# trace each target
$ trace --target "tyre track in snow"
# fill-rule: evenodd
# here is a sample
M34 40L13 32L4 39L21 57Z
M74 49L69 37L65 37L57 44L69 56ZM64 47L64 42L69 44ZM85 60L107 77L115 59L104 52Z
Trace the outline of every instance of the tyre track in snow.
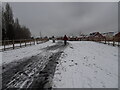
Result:
M51 82L55 71L56 65L58 64L57 59L58 61L61 54L66 46L64 46L62 42L57 42L59 43L55 43L57 44L49 47L44 48L42 53L39 54L28 59L9 69L3 73L2 72L3 78L2 82L3 89L10 88L49 88L52 86L49 84L53 82ZM56 50L58 51L53 51Z

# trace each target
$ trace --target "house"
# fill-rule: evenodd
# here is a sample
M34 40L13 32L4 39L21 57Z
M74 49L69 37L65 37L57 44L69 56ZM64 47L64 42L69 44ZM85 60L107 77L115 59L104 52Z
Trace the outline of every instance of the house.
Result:
M113 39L113 38L116 33L117 32L106 32L101 34L108 39Z
M120 33L119 31L116 35L115 33L115 37L119 37L120 39Z
M116 33L118 34L115 34L114 38L115 40L120 42L120 32Z
M90 35L88 37L89 40L96 40L94 41L100 40L105 38L103 35L98 32L92 32L94 33L90 33Z

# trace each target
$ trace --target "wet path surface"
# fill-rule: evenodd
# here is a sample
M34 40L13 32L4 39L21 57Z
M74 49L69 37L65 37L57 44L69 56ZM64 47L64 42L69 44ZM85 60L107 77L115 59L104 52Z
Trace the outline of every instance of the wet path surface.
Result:
M53 78L56 66L58 64L57 60L58 61L61 54L65 48L67 46L64 46L62 42L57 42L55 45L47 47L43 49L42 53L39 54L35 56L32 56L31 58L24 60L21 62L20 62L12 67L9 68L5 70L3 69L4 72L2 74L3 78L2 80L3 84L2 82L3 89L10 88L51 88L51 86L52 78ZM7 66L10 66L11 64L10 65L8 64Z

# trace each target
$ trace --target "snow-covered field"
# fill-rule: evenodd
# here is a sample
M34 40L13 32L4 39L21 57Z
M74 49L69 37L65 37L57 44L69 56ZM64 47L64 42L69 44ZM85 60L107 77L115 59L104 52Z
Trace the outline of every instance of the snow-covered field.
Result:
M100 43L85 41L73 41L68 43L70 43L70 44L65 50L63 54L61 55L59 63L56 68L56 70L53 81L53 88L118 88L118 47L115 47L107 45Z
M46 47L49 46L53 45L55 44L51 42L53 41L49 41L41 44L37 44L32 46L28 46L24 48L20 48L18 49L12 50L1 52L0 53L0 59L1 57L0 65L3 64L5 64L15 61L25 58L30 57L34 55L36 55L42 52L42 50L41 49Z

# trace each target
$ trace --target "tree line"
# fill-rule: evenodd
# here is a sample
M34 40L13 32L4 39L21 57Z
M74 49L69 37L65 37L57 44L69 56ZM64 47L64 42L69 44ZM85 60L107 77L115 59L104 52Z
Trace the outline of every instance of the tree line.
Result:
M6 3L5 7L2 7L2 40L10 40L25 39L30 39L31 37L31 33L29 29L30 28L25 27L27 26L21 25L19 23L19 19L18 18L14 19L12 9L10 5L8 4L10 3Z

